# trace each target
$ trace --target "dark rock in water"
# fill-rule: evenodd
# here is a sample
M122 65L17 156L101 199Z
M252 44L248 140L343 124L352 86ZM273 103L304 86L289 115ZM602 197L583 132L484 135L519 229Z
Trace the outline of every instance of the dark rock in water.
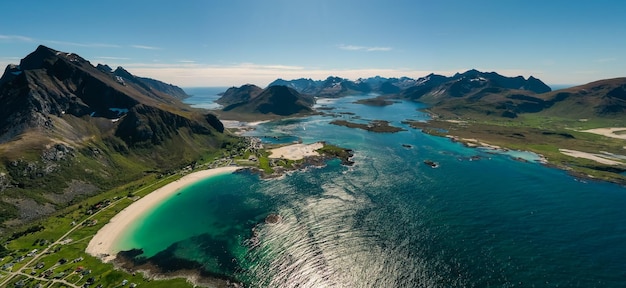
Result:
M439 166L440 165L436 162L429 160L424 160L424 164L428 165L432 168L438 168Z
M282 216L281 216L277 214L270 214L266 217L265 222L267 224L277 224L282 222Z

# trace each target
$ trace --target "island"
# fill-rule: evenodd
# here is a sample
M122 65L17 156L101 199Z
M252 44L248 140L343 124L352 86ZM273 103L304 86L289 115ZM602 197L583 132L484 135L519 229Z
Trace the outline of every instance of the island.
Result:
M360 104L372 106L380 106L380 107L392 105L396 102L381 97L377 97L375 98L361 99L354 102L352 103L359 104Z
M383 133L394 133L402 131L406 131L405 129L389 125L389 121L379 120L373 120L366 124L360 123L356 123L344 120L334 120L329 123L331 124L340 126L344 126L350 128L355 128L364 130L372 132Z

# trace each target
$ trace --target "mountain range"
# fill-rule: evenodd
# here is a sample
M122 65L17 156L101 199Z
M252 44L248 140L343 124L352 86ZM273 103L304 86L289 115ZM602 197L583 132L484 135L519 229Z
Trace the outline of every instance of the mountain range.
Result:
M532 76L525 78L521 76L507 77L494 72L483 72L472 69L452 76L432 74L416 79L406 77L398 78L371 77L358 79L354 81L332 76L324 80L315 80L302 78L293 80L278 79L269 84L269 87L281 85L292 88L299 92L319 97L340 97L352 94L378 94L380 98L401 99L426 103L439 112L461 117L476 114L500 116L506 118L514 118L523 113L538 113L574 118L597 117L606 118L619 117L626 109L626 78L607 79L565 89L554 91L542 81Z
M396 78L387 78L378 76L367 78L361 78L354 81L339 77L331 76L324 80L301 79L289 80L278 79L272 82L267 86L286 86L292 88L301 93L309 94L321 97L339 97L356 93L372 93L388 95L401 93L405 98L416 99L420 97L420 93L427 91L431 88L446 83L450 85L450 95L457 96L463 95L473 87L488 86L494 86L500 88L526 90L536 93L542 93L551 91L550 87L532 76L525 80L522 76L514 77L506 77L493 72L486 73L475 70L470 70L463 73L458 73L451 77L433 74L416 79L406 77Z
M15 65L9 65L0 79L0 202L0 223L6 225L19 223L5 222L10 219L30 220L51 213L79 198L135 180L148 173L166 173L187 165L235 139L223 133L225 128L215 115L191 108L179 100L187 96L181 88L152 79L135 76L120 67L114 70L106 65L94 65L76 54L58 51L42 45Z

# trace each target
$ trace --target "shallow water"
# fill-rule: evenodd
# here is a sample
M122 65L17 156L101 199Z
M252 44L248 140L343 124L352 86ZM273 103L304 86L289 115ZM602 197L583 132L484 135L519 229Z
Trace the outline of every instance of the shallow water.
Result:
M143 248L146 256L164 256L197 261L214 274L234 277L253 287L624 287L626 281L626 190L616 185L591 181L579 182L562 171L545 167L533 161L535 156L518 152L507 155L495 155L484 150L468 148L444 138L428 136L399 122L408 119L425 119L425 115L415 110L421 105L406 102L384 107L372 107L350 103L360 97L349 97L320 103L335 108L331 113L352 112L356 115L340 114L336 116L356 121L382 119L408 130L393 134L380 134L327 124L335 117L319 116L261 124L251 135L291 136L308 143L321 140L355 150L354 167L341 166L338 161L331 161L325 168L312 168L275 180L261 180L255 175L244 173L218 176L196 183L160 206L132 229L120 244L124 249ZM269 213L278 213L284 218L280 224L263 224L263 220ZM260 243L255 249L248 246L255 226ZM439 169L424 164L424 160L439 162ZM526 156L531 162L520 162L512 158Z

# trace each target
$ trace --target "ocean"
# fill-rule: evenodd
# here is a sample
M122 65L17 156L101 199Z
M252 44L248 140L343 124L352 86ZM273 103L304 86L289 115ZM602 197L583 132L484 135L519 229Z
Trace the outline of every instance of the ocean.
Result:
M468 148L442 137L429 136L400 122L404 120L428 120L427 115L418 111L424 105L404 101L382 108L351 103L368 94L337 99L319 99L317 106L328 108L333 115L322 115L264 123L247 136L278 136L279 140L263 137L264 141L291 141L299 139L306 143L323 141L355 150L354 167L342 166L338 160L330 160L325 167L310 167L278 179L264 180L249 172L216 176L193 184L151 211L126 232L117 245L123 250L143 249L142 257L180 269L192 264L204 270L205 274L242 281L247 287L626 287L626 188L610 183L578 180L561 170L547 167L537 162L538 156L527 152L517 151L502 153L486 149ZM352 121L384 120L407 130L397 133L376 133L328 124L337 117ZM284 218L279 224L266 224L263 219L274 213ZM426 159L440 163L437 169L424 164Z
M197 108L214 109L218 109L222 106L214 102L216 100L220 98L219 94L226 91L229 87L194 87L192 88L185 88L184 90L190 97L184 100L185 103L189 104L193 107Z

